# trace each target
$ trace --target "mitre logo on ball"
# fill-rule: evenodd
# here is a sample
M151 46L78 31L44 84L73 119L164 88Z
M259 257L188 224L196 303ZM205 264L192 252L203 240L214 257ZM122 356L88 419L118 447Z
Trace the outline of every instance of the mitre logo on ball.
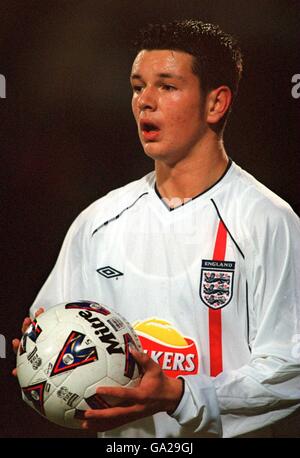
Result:
M169 322L152 316L151 318L133 323L133 327L139 338L145 353L161 366L166 375L172 377L176 377L180 375L192 375L198 373L199 360L197 347L195 342L191 338L184 336Z

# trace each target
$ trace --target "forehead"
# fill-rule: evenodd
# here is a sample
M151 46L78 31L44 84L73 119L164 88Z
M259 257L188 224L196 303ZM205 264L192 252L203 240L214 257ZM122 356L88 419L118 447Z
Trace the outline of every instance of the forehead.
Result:
M189 54L181 51L167 50L141 50L136 57L132 66L132 75L141 75L145 73L153 72L154 74L165 73L174 73L179 74L183 77L193 73L192 70L193 57Z

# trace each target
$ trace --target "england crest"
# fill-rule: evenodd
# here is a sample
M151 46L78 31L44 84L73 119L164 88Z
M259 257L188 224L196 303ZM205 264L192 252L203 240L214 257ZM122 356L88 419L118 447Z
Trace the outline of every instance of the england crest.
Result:
M225 307L232 300L234 276L235 262L227 261L202 260L202 264L199 295L206 306L216 310Z

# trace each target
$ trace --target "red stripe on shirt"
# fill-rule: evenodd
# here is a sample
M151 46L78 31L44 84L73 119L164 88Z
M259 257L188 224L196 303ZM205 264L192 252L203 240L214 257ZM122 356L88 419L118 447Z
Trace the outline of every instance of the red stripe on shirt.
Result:
M222 341L222 310L220 309L215 310L209 307L209 334L210 356L210 376L216 376L223 371ZM224 260L226 251L227 231L225 226L221 220L219 224L216 238L213 256L213 260L222 261Z

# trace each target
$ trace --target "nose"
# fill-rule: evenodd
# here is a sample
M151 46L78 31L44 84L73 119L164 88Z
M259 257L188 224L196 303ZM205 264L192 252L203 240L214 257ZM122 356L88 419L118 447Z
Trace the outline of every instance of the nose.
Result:
M140 111L153 111L155 110L157 106L157 102L154 89L155 88L145 87L139 96L138 101L138 107Z

